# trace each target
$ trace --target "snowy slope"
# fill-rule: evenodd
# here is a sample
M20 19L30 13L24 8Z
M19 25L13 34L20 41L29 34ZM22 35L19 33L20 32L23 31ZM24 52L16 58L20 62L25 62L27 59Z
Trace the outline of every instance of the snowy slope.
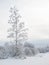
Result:
M9 59L11 58L8 59L3 60L5 59L1 60L0 61L0 65L49 65L49 53L44 53L46 54L39 54L35 56L31 57L26 57L28 58L23 60L21 59Z

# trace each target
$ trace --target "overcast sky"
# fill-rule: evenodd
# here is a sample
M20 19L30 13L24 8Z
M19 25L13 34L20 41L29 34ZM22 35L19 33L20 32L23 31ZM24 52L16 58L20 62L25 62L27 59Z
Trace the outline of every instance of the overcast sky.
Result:
M9 10L11 6L16 6L18 10L19 10L23 20L26 24L29 29L29 35L28 33L29 38L34 39L49 39L49 0L0 0L0 40L6 40L7 38L6 39L7 34L7 30L9 26L8 25L9 14Z

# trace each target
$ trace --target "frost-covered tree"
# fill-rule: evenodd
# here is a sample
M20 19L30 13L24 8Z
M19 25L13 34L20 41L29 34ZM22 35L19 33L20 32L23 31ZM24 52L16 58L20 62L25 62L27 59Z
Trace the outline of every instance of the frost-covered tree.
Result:
M14 47L12 45L10 49L11 49L11 50L8 50L11 52L8 52L10 56L17 56L15 57L20 56L18 57L24 56L23 47L23 45L19 45L23 43L27 40L27 29L29 28L25 28L25 26L24 22L21 22L21 16L19 15L19 11L15 8L17 7L11 7L10 10L10 14L8 23L10 24L10 28L8 30L8 38L12 41L10 42L14 42L16 45ZM12 52L12 48L13 48L13 52ZM16 52L15 53L15 51L16 51ZM13 53L15 54L12 54Z
M25 28L24 22L19 21L22 19L20 19L21 17L19 14L17 9L15 8L17 7L13 7L13 9L11 6L10 10L10 14L8 23L12 26L11 27L8 31L9 35L8 34L8 38L12 39L12 41L14 41L17 45L18 43L18 42L22 41L23 39L23 41L27 39L27 31L26 33L27 29L28 28Z

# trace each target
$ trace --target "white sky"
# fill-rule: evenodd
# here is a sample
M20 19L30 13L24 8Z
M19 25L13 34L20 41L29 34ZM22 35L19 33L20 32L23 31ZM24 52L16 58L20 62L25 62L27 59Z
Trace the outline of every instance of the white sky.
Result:
M8 24L9 14L9 10L11 6L15 6L15 4L18 10L19 10L21 15L22 15L23 21L25 21L26 24L29 29L29 33L28 36L32 39L49 39L49 0L3 0L5 1L1 0L0 1L0 40L8 40L6 38L7 34Z

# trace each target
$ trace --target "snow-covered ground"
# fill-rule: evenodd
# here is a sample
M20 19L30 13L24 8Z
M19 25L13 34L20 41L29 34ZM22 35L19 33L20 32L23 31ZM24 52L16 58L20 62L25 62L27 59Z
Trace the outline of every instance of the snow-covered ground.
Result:
M42 53L40 54L39 54L35 56L31 57L27 57L27 59L22 60L24 59L14 59L8 58L10 59L4 59L0 60L0 65L49 65L49 53Z

